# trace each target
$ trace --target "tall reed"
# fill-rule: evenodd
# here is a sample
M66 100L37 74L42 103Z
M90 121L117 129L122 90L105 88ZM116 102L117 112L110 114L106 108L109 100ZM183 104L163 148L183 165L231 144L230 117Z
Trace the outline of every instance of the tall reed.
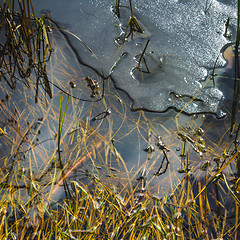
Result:
M232 104L232 108L231 127L231 131L232 133L234 128L236 115L238 101L239 91L239 81L240 77L239 62L239 50L240 32L240 0L238 0L237 15L237 33L235 47L235 75L234 88Z
M30 77L34 72L35 76L35 90L36 88L35 100L37 103L39 94L38 92L39 86L42 86L45 91L51 99L52 95L49 81L46 72L46 64L51 54L52 50L50 40L48 34L49 28L46 24L44 14L39 19L36 15L33 7L32 0L15 1L13 0L4 0L3 4L0 3L0 11L1 15L0 26L0 34L7 36L0 39L0 44L2 51L0 58L0 78L3 78L9 86L13 89L16 87L16 83L22 81L29 87L31 83Z

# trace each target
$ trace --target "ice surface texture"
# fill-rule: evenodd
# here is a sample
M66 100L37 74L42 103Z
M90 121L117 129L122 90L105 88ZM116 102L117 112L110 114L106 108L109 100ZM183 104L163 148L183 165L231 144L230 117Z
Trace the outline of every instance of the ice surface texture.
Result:
M209 112L213 113L220 117L224 116L221 108L224 97L222 92L209 84L206 88L204 80L208 70L212 69L222 47L231 41L224 36L226 20L230 17L230 28L234 29L236 22L236 1L218 0L209 0L205 1L199 0L143 0L133 1L134 7L134 13L144 30L144 34L136 34L132 40L126 41L121 47L113 40L121 34L121 25L128 21L130 14L129 10L123 6L120 10L121 15L120 19L116 18L110 8L116 2L109 0L73 1L66 6L63 0L49 2L44 0L37 4L38 9L47 8L52 12L52 16L55 20L68 25L69 30L83 39L93 50L99 58L106 76L115 61L126 51L126 56L118 63L112 74L116 86L128 93L133 101L133 109L141 109L162 112L171 107L189 114ZM151 39L144 59L151 73L142 73L136 69L138 64L137 60L143 50L147 39ZM78 45L77 40L71 39L83 61L99 69L99 67ZM220 55L216 66L220 67L226 64L224 60ZM145 64L142 60L141 68L146 70ZM128 5L128 1L120 1L121 4Z

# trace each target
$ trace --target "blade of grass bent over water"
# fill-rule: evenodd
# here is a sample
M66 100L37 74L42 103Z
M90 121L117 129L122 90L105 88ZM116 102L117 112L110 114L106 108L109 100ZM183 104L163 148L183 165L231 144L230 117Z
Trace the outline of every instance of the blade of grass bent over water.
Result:
M236 158L240 153L240 151L236 151L236 153L218 170L207 182L205 186L201 189L197 195L193 200L194 201L196 200L207 187L220 173L221 175L221 173L232 161L236 159Z

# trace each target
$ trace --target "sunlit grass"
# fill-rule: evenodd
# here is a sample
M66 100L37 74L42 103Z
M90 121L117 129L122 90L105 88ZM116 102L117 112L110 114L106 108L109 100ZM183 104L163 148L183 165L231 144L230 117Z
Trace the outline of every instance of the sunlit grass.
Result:
M120 96L116 93L107 91L105 98L107 106L111 103L112 111L121 120L116 127L110 116L97 122L92 125L91 118L100 112L92 104L88 106L90 110L87 115L82 104L74 109L75 99L69 99L69 109L75 110L66 114L63 123L63 107L57 107L48 103L48 108L39 105L42 112L40 115L37 106L26 116L18 106L19 116L15 116L18 123L22 115L23 119L48 115L41 121L46 123L53 136L56 132L60 138L54 138L54 148L50 154L34 151L34 147L30 150L32 154L27 157L23 169L21 161L11 163L13 168L12 180L2 189L1 212L1 238L16 239L31 239L35 236L44 239L94 239L98 238L107 239L188 239L221 238L232 239L237 233L239 221L238 216L238 202L233 208L236 214L236 218L233 222L228 215L224 205L224 197L232 198L220 173L238 158L238 147L222 138L217 142L210 142L205 154L207 158L216 157L216 148L220 154L225 150L225 155L218 155L220 163L218 172L214 172L214 166L208 169L204 180L198 181L197 176L203 171L197 166L192 167L191 171L183 173L178 185L170 184L171 192L161 193L162 197L158 197L150 191L141 191L140 186L136 184L137 172L131 172L127 166L118 149L118 142L126 141L131 134L138 133L137 142L141 138L148 144L149 130L152 135L150 143L154 144L160 128L165 133L163 137L170 149L170 161L181 157L175 155L176 141L179 146L185 144L185 151L189 154L190 162L199 154L192 152L192 141L197 141L194 131L200 125L192 119L191 128L186 128L179 123L174 134L161 123L161 118L149 119L144 112L140 112L137 117L129 111L127 106L123 99L119 102ZM67 72L63 70L68 60L62 62L53 60L52 71L58 72L68 80L64 82L55 77L55 81L62 87L67 89L68 81L78 76L80 81L87 90L86 83L75 68ZM118 173L116 167L128 173L121 180L120 187L115 185L112 177L108 180L98 175L96 170L99 166L109 170L112 176ZM21 142L22 137L33 128L34 121L26 126L26 130L18 130L17 135L2 135L18 146L12 149L22 149ZM38 166L42 183L33 176L35 162L34 157L38 153L48 159L42 167ZM157 155L153 152L148 157L146 168L147 173L153 168L157 170L161 160L161 155ZM52 199L60 191L63 184L69 188L70 195L62 201L54 203ZM221 210L220 215L211 205L212 193L216 187L225 194L215 200ZM87 161L93 162L87 173L84 169L76 179L69 177ZM179 131L184 133L193 140L184 142L180 139L176 140ZM58 163L59 152L64 163L62 169ZM9 110L2 106L1 111L10 117ZM17 106L12 97L8 105L11 110L11 103ZM55 97L60 101L58 92L53 91ZM57 126L53 129L54 123L62 127L61 132ZM153 181L149 177L146 181L147 185ZM59 57L57 46L54 54ZM105 110L105 105L100 103L101 109ZM2 172L1 177L7 177L6 173ZM171 122L174 129L174 117ZM23 171L19 175L19 166ZM234 186L238 189L238 180ZM53 162L52 170L48 168ZM159 186L165 182L158 181ZM90 89L86 96L92 93ZM196 172L195 177L190 172ZM7 125L6 132L10 132ZM63 171L66 176L61 176ZM114 139L114 145L110 142ZM5 164L9 164L8 158ZM27 166L28 160L31 165ZM46 174L47 178L41 177ZM203 136L206 140L208 136ZM61 153L58 148L62 148ZM17 187L22 185L22 189Z
M92 89L90 89L86 80L88 76L101 84L102 79L91 69L86 66L82 66L73 61L73 56L66 56L61 47L63 37L55 31L51 34L52 44L55 50L47 66L49 70L49 80L60 88L52 88L52 99L43 99L34 105L35 88L26 89L20 85L14 92L1 82L1 92L9 96L1 100L0 109L1 113L0 138L5 142L1 156L1 164L0 235L0 239L218 239L239 239L239 176L240 172L238 135L239 124L233 125L234 138L228 138L231 131L230 126L225 129L214 128L205 118L190 117L191 121L186 121L184 115L178 114L177 122L174 115L164 123L164 115L152 117L142 111L136 113L129 111L129 101L111 86L111 82L106 80L104 101L79 101L80 98L91 100ZM132 162L133 156L127 156L133 146L139 156L138 161ZM91 120L111 107L111 114L95 121ZM165 153L170 161L169 167L163 159ZM171 166L178 164L181 175ZM39 89L39 95L44 96L44 89ZM69 83L73 81L77 85L73 89ZM153 146L155 150L143 152ZM156 177L157 170L163 174ZM145 161L140 157L144 153ZM168 183L169 189L163 189ZM204 144L205 152L200 144ZM200 129L205 126L203 133ZM211 132L211 128L218 132ZM63 196L57 197L62 192Z
M22 214L31 215L26 206L21 206L10 200L1 203L1 220L2 226L8 226L2 228L1 237L8 236L10 239L16 237L23 237L27 239L33 236L35 231L37 236L46 239L51 235L53 239L59 237L63 239L94 239L98 238L107 239L119 239L123 238L138 239L203 239L211 239L216 237L227 239L233 239L237 234L239 225L238 214L238 205L236 204L236 215L235 223L227 218L227 210L222 209L221 217L211 209L207 194L200 195L197 202L191 201L194 197L193 188L193 183L188 175L187 175L171 197L160 199L149 196L144 200L139 203L131 203L121 196L112 188L107 187L104 183L94 180L94 188L90 190L85 185L78 181L71 181L73 198L64 200L64 202L57 204L57 208L53 210L47 210L45 204L38 203L38 217L35 223L33 221L27 224L25 219L24 224L21 219L10 224L9 219L9 213L6 214L7 205L11 206L11 214L12 218L20 212L21 210ZM198 181L198 190L200 191L203 186ZM41 212L46 212L40 221ZM29 226L33 229L29 232ZM221 207L221 200L218 205Z

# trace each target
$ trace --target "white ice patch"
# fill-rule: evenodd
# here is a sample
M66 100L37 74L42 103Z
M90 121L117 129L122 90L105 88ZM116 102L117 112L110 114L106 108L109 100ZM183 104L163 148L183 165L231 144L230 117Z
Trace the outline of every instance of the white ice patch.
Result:
M183 110L187 114L210 112L222 117L221 104L224 97L220 91L213 87L205 88L203 80L206 76L206 71L212 69L223 46L230 40L224 37L226 20L230 17L230 30L236 28L236 1L230 0L177 0L133 0L134 13L145 31L145 36L138 34L130 41L119 47L113 40L121 33L119 25L127 23L130 15L129 8L120 8L121 19L116 19L110 9L116 2L111 0L81 0L81 6L77 0L73 0L67 5L64 0L58 0L55 5L52 1L43 0L36 5L38 9L48 8L52 13L52 17L57 21L67 25L70 30L88 44L99 58L106 76L114 63L125 51L127 55L117 65L112 74L116 87L126 91L133 101L133 108L161 112L173 107L179 111ZM148 38L150 42L145 55L147 64L152 73L140 75L136 69L138 64L136 58L142 52ZM85 50L81 48L79 43L76 39L70 38L83 61L95 68L99 68L98 64L88 57ZM221 67L226 64L224 59L220 55L216 66ZM129 5L128 1L120 1L120 4ZM146 68L142 62L141 68Z

